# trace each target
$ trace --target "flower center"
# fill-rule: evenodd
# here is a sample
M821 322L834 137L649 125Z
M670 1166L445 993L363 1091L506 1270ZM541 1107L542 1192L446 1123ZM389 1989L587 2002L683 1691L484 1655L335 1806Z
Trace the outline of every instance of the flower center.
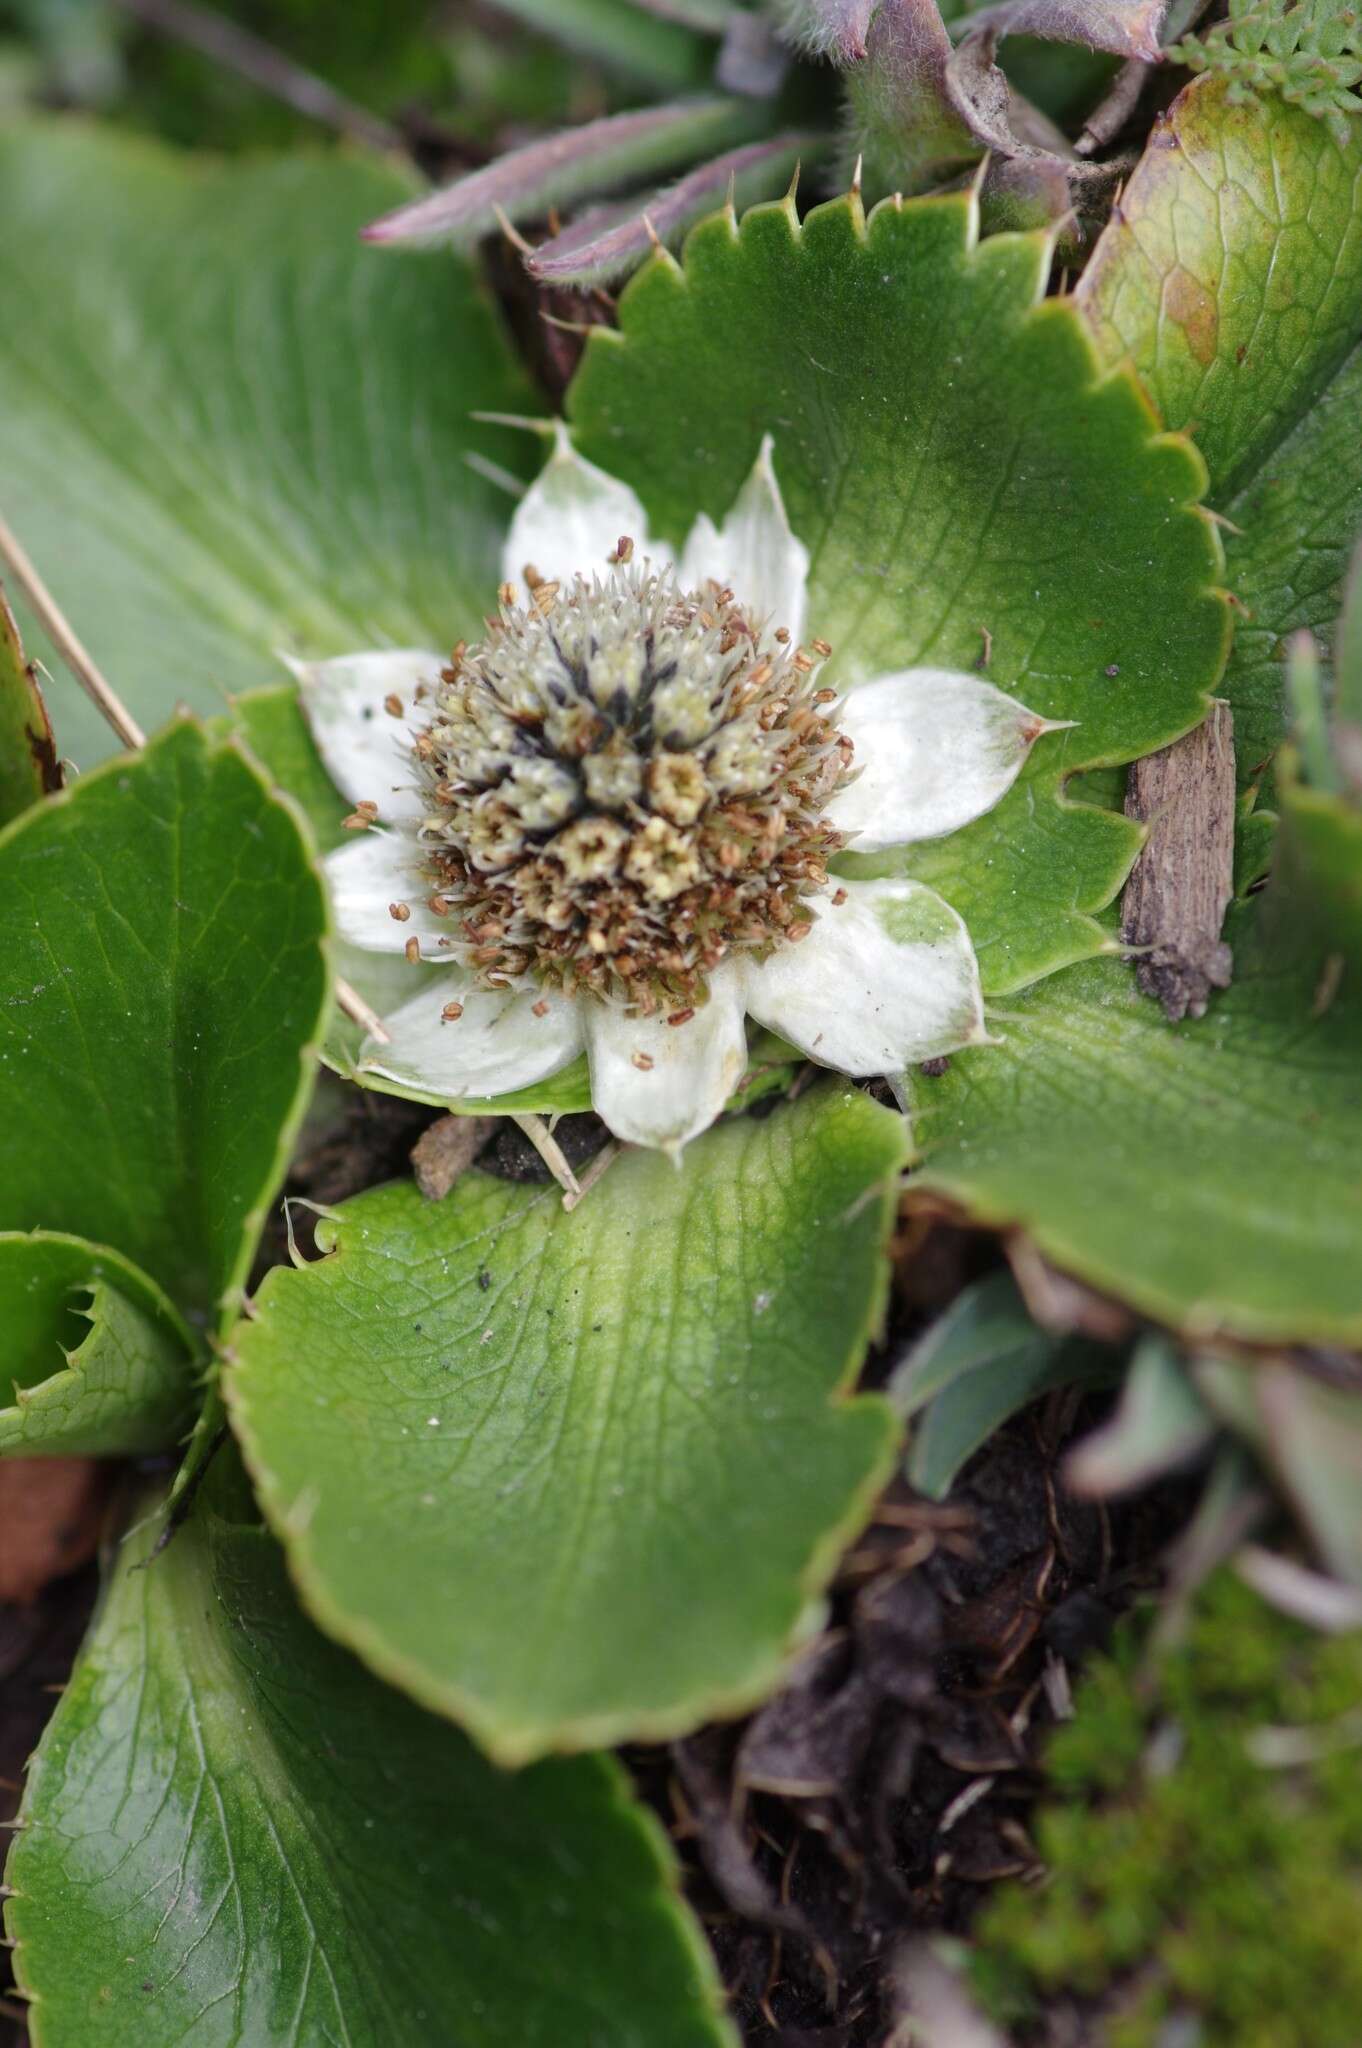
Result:
M436 691L434 715L414 741L419 774L431 808L420 829L436 914L450 918L449 944L486 985L503 988L528 976L541 985L683 1014L705 997L707 975L734 948L762 956L812 928L808 898L827 882L827 860L844 842L820 815L849 770L852 749L830 712L837 693L816 686L817 663L831 650L816 642L813 656L756 622L727 588L683 591L672 572L634 561L631 542L622 540L606 575L559 586L526 569L526 601L508 583L481 645L456 649Z

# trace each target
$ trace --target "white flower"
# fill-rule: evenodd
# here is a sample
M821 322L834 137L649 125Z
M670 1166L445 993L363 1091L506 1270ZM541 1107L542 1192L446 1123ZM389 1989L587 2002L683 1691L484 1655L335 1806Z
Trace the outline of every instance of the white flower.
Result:
M384 1020L392 1042L365 1041L360 1067L436 1100L502 1095L544 1082L586 1049L596 1110L619 1138L676 1152L717 1117L746 1068L745 1016L772 1028L814 1060L855 1077L890 1074L986 1038L977 962L964 923L937 893L913 880L838 881L826 863L848 840L865 852L950 833L994 806L1048 723L973 674L911 668L866 682L841 701L816 681L826 645L804 646L808 552L788 526L767 443L721 530L702 515L679 558L647 536L645 512L630 488L578 457L561 425L550 460L517 509L506 542L500 614L475 650L375 652L295 668L314 737L333 780L372 828L327 860L338 930L355 946L445 965L445 973Z

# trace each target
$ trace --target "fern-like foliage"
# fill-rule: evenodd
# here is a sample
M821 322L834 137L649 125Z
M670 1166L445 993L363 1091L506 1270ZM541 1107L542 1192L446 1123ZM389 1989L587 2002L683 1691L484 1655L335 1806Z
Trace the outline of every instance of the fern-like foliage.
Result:
M1362 4L1357 0L1252 0L1230 0L1228 19L1200 35L1186 37L1166 54L1195 71L1215 73L1229 81L1229 98L1239 104L1253 95L1271 90L1327 122L1342 147L1348 140L1350 119L1362 112L1362 99L1355 89L1362 80Z

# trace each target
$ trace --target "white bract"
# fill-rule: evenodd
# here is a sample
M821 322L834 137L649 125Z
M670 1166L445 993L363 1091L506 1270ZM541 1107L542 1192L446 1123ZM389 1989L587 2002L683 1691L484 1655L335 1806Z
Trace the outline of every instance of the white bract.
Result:
M317 746L362 835L327 860L338 930L349 943L444 968L384 1021L391 1042L365 1041L359 1067L436 1101L504 1095L543 1083L586 1050L595 1108L618 1138L676 1152L717 1117L744 1073L749 1015L817 1061L855 1077L890 1074L986 1038L977 962L964 923L936 892L911 880L838 880L827 864L847 843L868 852L951 832L993 807L1049 724L977 676L924 668L886 674L840 698L817 680L830 648L806 633L808 553L786 518L767 443L722 528L701 516L679 559L647 533L643 508L628 486L581 459L559 426L551 459L519 505L507 538L499 611L477 648L366 653L296 668Z

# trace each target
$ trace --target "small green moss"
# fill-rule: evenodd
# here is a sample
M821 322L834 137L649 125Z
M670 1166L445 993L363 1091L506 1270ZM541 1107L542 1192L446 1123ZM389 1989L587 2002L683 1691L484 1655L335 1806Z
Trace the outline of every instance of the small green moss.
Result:
M975 1971L979 1992L1002 2021L1021 2024L1056 1993L1098 2001L1108 2011L1102 2048L1155 2048L1167 2019L1184 2013L1198 2020L1200 2048L1356 2048L1362 2029L1362 1635L1324 1638L1270 1610L1235 1577L1224 1573L1206 1589L1187 1641L1164 1663L1155 1688L1135 1685L1140 1630L1129 1624L1114 1657L1097 1665L1079 1689L1076 1719L1055 1735L1047 1759L1053 1796L1038 1822L1038 1840L1049 1874L1043 1885L1004 1889L980 1920Z

